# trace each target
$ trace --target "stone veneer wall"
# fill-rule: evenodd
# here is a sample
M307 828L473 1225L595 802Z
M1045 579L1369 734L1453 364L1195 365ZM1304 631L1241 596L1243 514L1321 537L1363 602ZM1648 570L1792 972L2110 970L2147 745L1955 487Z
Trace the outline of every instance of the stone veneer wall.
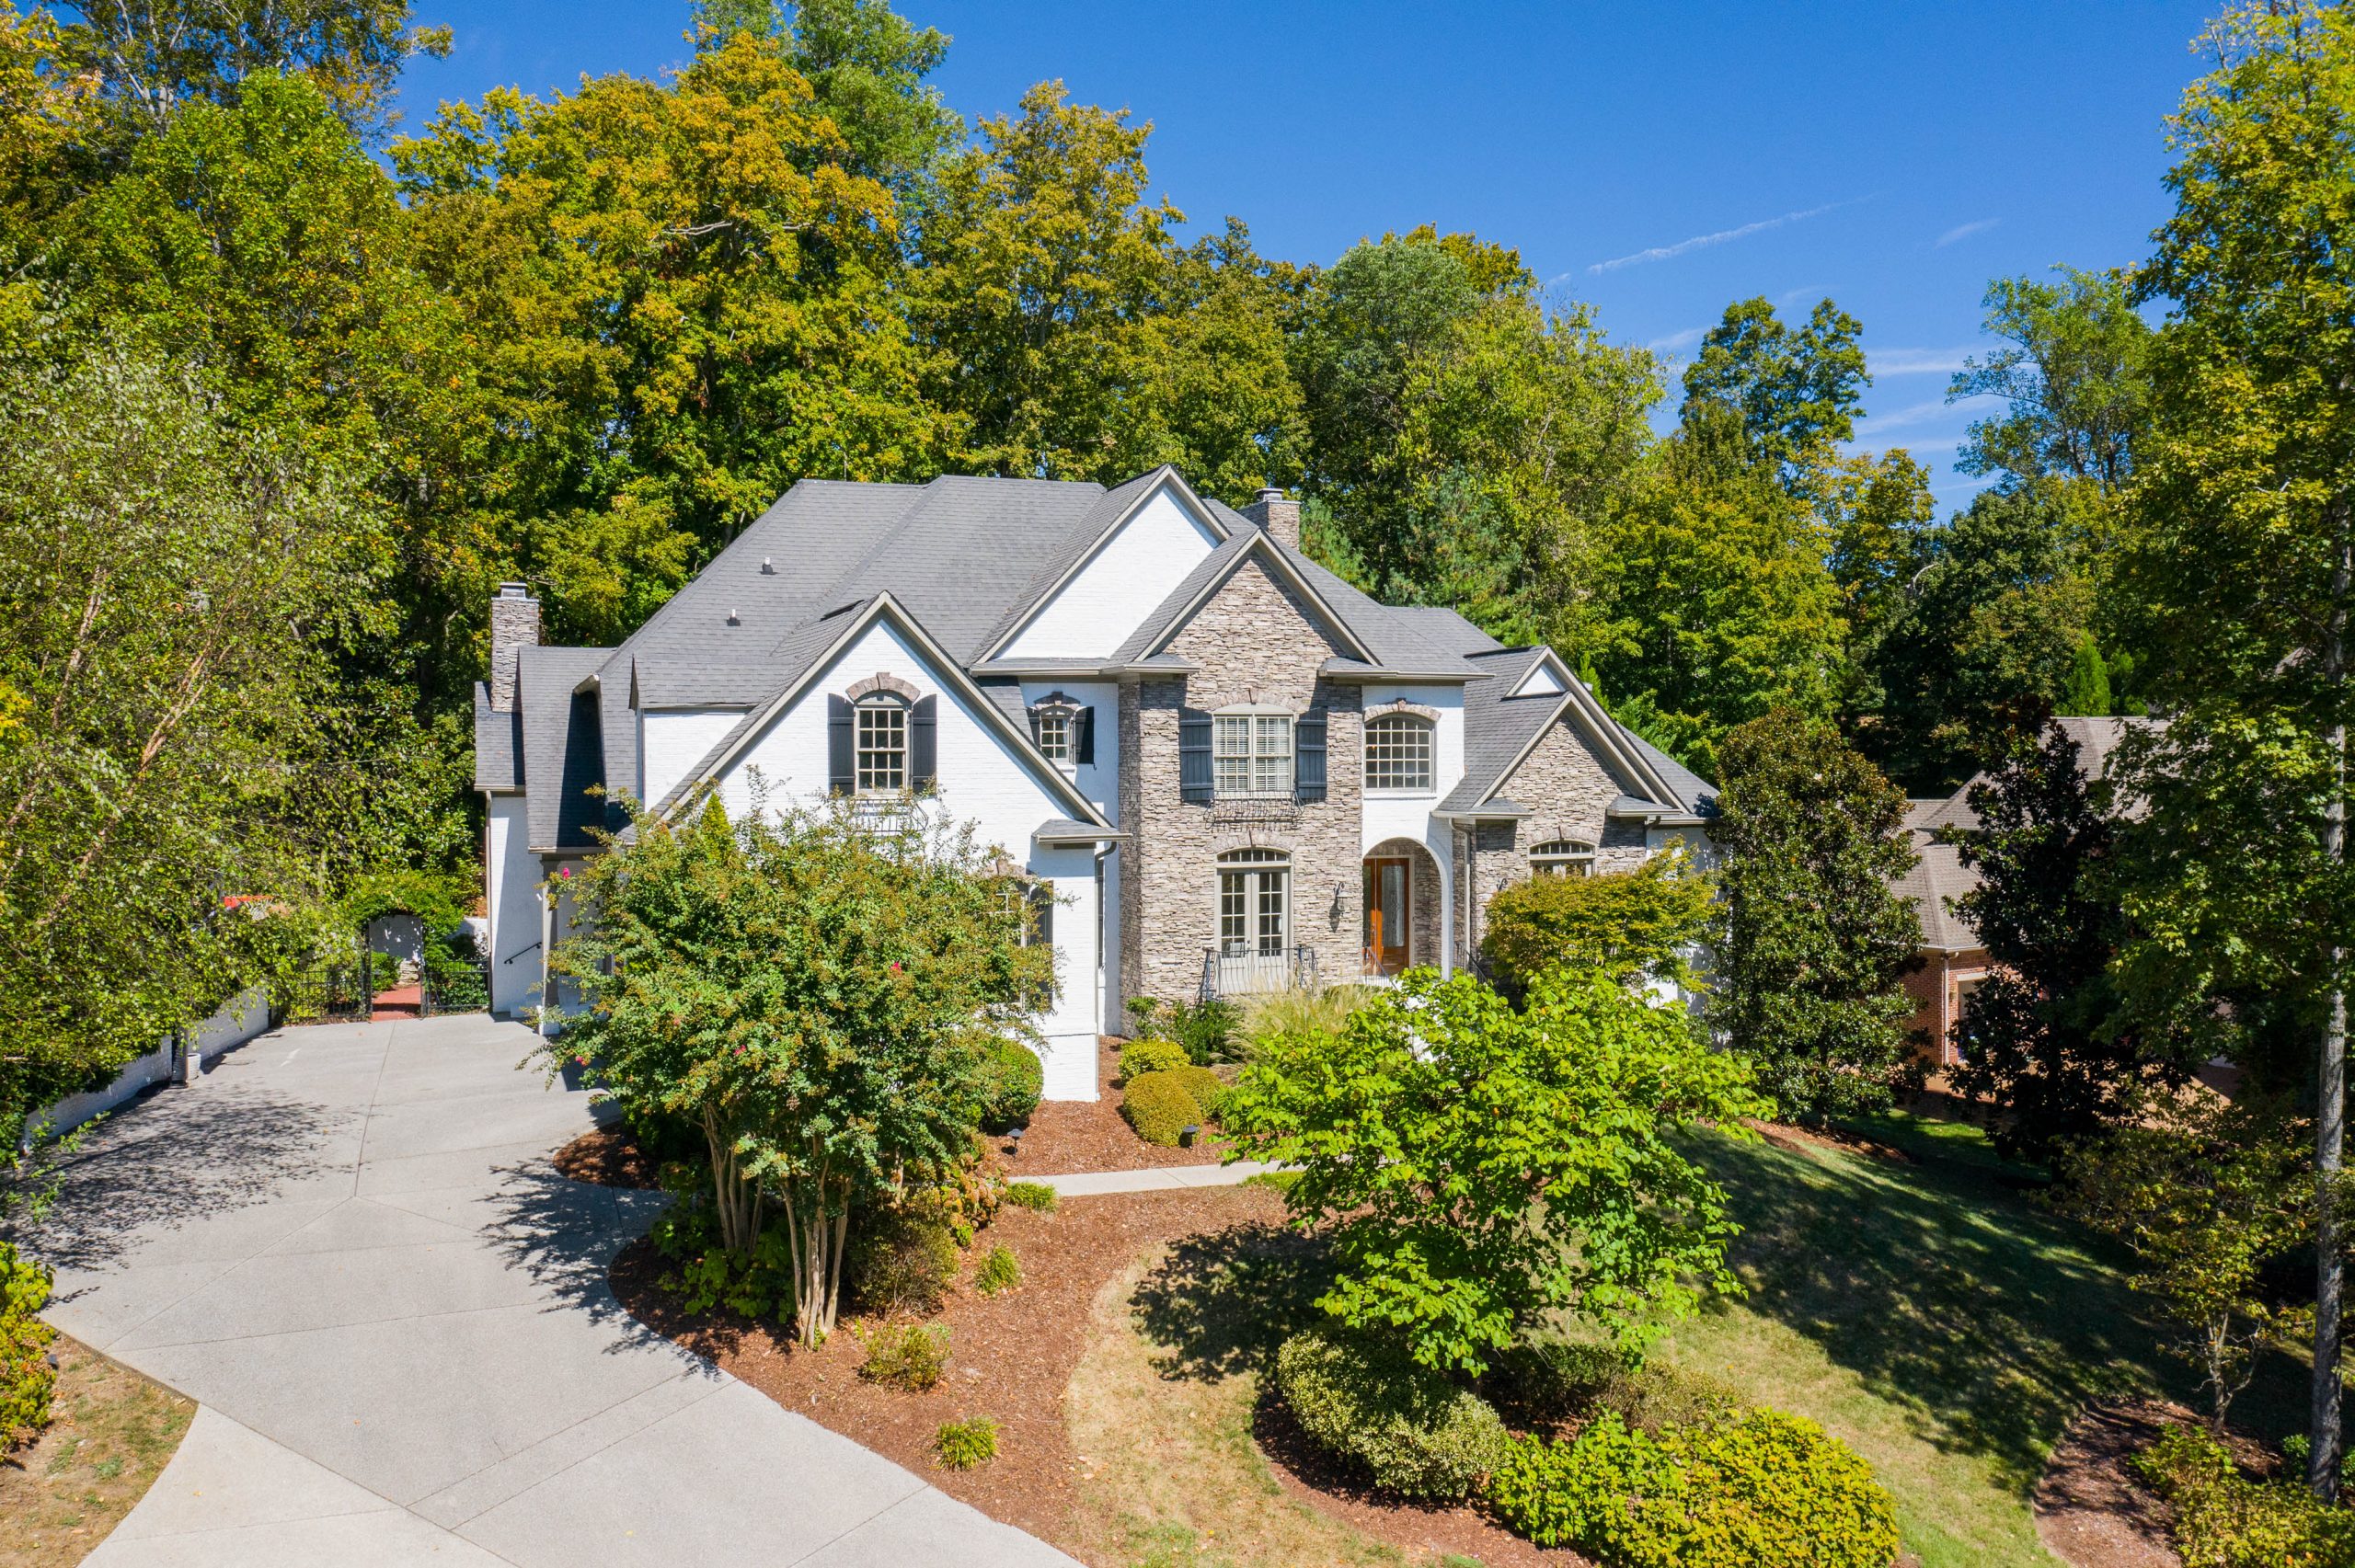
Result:
M1574 719L1566 715L1556 722L1497 793L1531 808L1534 814L1524 820L1478 823L1471 832L1457 831L1457 908L1470 911L1469 931L1457 934L1457 962L1470 962L1484 932L1488 899L1502 887L1531 875L1530 851L1537 844L1563 838L1595 844L1597 872L1632 871L1648 858L1645 830L1641 823L1610 819L1607 806L1627 790L1611 773Z
M1200 667L1189 677L1123 682L1120 721L1122 751L1121 828L1132 836L1124 845L1122 990L1126 996L1191 997L1199 990L1204 955L1217 936L1217 856L1245 846L1283 849L1292 853L1292 942L1314 948L1322 979L1356 979L1361 953L1361 698L1358 688L1320 680L1322 662L1343 650L1298 596L1254 560L1246 563L1179 631L1167 649ZM1247 801L1189 805L1179 798L1178 722L1181 707L1210 711L1242 702L1324 710L1327 718L1327 788L1326 800L1301 805Z

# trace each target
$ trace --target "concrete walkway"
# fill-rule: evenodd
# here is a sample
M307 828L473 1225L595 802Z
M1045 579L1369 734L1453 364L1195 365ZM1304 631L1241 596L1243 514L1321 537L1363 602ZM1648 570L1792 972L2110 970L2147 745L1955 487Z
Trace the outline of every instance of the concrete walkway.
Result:
M1255 1162L1240 1162L1230 1165L1191 1165L1024 1178L1053 1188L1061 1197L1094 1196L1171 1189L1201 1188L1240 1185L1256 1175L1281 1169L1276 1164Z
M920 1477L793 1413L642 1329L604 1285L605 1264L664 1201L656 1194L579 1185L556 1176L544 1156L592 1124L585 1094L515 1068L534 1043L528 1030L479 1016L307 1027L265 1036L227 1057L196 1087L167 1090L116 1115L88 1141L35 1246L60 1268L52 1319L63 1330L197 1400L201 1407L176 1457L146 1497L87 1561L95 1568L302 1568L420 1564L569 1568L752 1565L1071 1564L1071 1559L942 1494Z

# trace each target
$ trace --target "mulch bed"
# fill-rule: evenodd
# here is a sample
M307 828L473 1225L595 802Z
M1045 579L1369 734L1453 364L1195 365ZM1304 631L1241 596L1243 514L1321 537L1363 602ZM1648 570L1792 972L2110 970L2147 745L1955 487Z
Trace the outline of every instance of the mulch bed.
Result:
M2032 1504L2039 1536L2048 1549L2074 1568L2180 1568L2180 1559L2168 1539L2168 1508L2135 1477L2126 1462L2170 1426L2194 1419L2179 1407L2148 1401L2097 1404L2082 1413L2064 1432L2038 1486Z
M1226 1146L1214 1137L1208 1137L1192 1148L1168 1148L1144 1143L1120 1114L1121 1092L1116 1085L1118 1041L1107 1038L1098 1049L1099 1098L1093 1102L1041 1102L1019 1138L995 1137L989 1141L1009 1175L1018 1179L1035 1176L1122 1171L1186 1164L1217 1164Z
M855 1375L865 1356L855 1334L841 1331L815 1353L792 1350L784 1333L726 1313L687 1314L658 1288L666 1264L645 1240L626 1248L610 1270L613 1288L627 1309L651 1327L794 1410L891 1459L993 1516L1075 1551L1074 1489L1078 1462L1068 1436L1062 1401L1086 1345L1092 1302L1106 1283L1149 1246L1239 1220L1277 1220L1281 1198L1265 1188L1231 1187L1070 1199L1052 1216L1006 1207L984 1233L984 1241L1010 1245L1021 1262L1024 1282L1016 1291L985 1299L961 1282L936 1322L948 1331L949 1370L940 1386L916 1394L865 1383ZM1000 1456L972 1472L949 1471L936 1465L931 1445L941 1423L988 1413L1000 1425ZM967 1255L968 1268L987 1248L978 1246Z
M617 1127L600 1127L580 1135L550 1157L558 1173L570 1180L592 1185L649 1189L659 1186L658 1162L640 1149L626 1129Z
M1377 1491L1361 1476L1309 1440L1281 1402L1263 1397L1256 1409L1251 1435L1286 1493L1365 1534L1409 1549L1476 1559L1486 1568L1578 1568L1591 1561L1568 1549L1545 1550L1504 1528L1484 1510L1466 1503L1449 1505L1410 1504Z

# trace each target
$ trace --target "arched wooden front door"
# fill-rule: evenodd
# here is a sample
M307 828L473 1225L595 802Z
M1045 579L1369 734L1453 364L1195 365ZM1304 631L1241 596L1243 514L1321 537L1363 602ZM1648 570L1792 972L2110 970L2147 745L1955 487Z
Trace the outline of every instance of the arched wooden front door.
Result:
M1363 861L1363 919L1364 968L1369 975L1390 976L1402 972L1410 961L1411 891L1411 863L1406 857L1374 857Z

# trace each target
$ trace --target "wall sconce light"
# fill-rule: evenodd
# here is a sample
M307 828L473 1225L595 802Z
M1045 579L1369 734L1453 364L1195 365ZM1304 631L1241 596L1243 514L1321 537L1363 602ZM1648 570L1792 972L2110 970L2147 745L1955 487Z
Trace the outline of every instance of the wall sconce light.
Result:
M1335 885L1328 912L1328 918L1333 927L1338 930L1343 917L1344 884L1337 880Z

